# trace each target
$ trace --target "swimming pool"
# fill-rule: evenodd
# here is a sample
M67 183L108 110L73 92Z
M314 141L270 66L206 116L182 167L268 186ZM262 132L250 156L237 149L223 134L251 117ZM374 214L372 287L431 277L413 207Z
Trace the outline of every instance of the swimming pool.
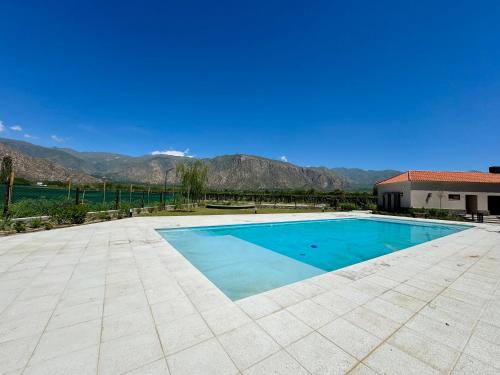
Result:
M344 218L338 219L219 226L170 229L162 229L158 232L188 260L231 299L236 300L344 267L464 230L470 227L463 225L445 225L406 220L395 220L359 218Z

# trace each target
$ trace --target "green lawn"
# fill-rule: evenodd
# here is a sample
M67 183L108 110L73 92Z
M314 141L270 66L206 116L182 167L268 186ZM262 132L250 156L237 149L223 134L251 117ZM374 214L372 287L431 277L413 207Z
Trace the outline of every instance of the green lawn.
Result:
M183 211L159 211L151 213L144 213L139 216L176 216L199 215L226 215L249 214L255 214L254 209L211 209L203 207L194 208L192 211L181 210ZM316 213L323 211L320 209L316 209L312 208L308 209L294 209L272 208L257 208L257 214L267 214L290 213Z

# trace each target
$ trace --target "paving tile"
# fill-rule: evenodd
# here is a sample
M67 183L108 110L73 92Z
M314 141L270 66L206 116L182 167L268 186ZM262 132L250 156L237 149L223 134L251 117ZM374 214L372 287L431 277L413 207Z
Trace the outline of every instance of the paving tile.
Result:
M104 316L108 316L116 314L122 314L131 313L138 310L141 310L148 307L149 305L145 295L144 291L140 291L132 294L127 294L122 296L111 298L106 298L104 302Z
M337 318L338 315L329 310L322 306L310 300L305 300L286 309L305 323L314 329L317 329L326 324Z
M431 319L421 314L418 314L405 324L407 327L436 341L459 351L462 350L469 336L469 334L453 324L439 321Z
M498 369L495 368L483 362L478 359L473 357L466 354L462 354L451 374L456 375L467 375L471 374L490 375L498 375Z
M378 345L382 342L382 340L342 318L339 318L321 328L317 331L320 333L346 352L359 360L361 360Z
M305 375L310 374L302 366L285 351L282 350L276 353L244 371L243 370L243 375L266 375L270 374L279 375Z
M496 345L500 345L500 327L497 327L482 321L478 321L473 334L473 337L478 337L484 340Z
M102 315L103 304L99 302L93 302L89 303L86 303L60 309L58 308L55 310L51 318L47 327L47 330L51 330L76 324L86 322L91 320L100 319Z
M236 304L231 303L212 309L200 313L216 336L232 330L250 322L251 320Z
M280 347L265 331L256 324L252 322L220 336L219 339L224 348L240 370L244 370L263 359L278 351Z
M198 311L202 312L203 311L209 310L227 303L232 301L220 291L214 288L202 291L197 291L193 293L189 294L189 298Z
M286 346L310 333L313 330L286 310L281 310L277 312L257 320L257 322L268 334L282 346Z
M19 319L23 317L30 317L35 314L47 311L53 311L57 304L60 295L48 295L46 296L38 297L28 300L19 301L15 301L1 314L1 319Z
M161 302L157 304L151 305L151 309L156 323L158 325L162 324L167 323L173 320L179 319L196 312L196 310L188 298L183 296L183 297L176 298Z
M353 357L349 355L331 342L316 332L314 332L289 346L287 350L298 362L312 374L326 374L330 375L339 374L343 374L356 365L358 361Z
M36 363L26 368L23 374L32 375L56 375L79 374L96 374L99 350L99 346L95 344L95 346L57 357L42 362Z
M446 373L450 372L460 353L457 351L447 346L434 341L405 327L403 327L387 340L387 342L405 352L440 371Z
M154 288L146 289L146 293L148 300L151 305L164 301L179 297L183 297L184 293L178 284L174 281L166 285L162 285Z
M44 332L30 362L30 365L45 360L69 353L98 344L100 340L101 324L101 320L96 320L78 324L71 326Z
M265 296L270 298L271 300L275 302L283 308L285 308L293 304L300 302L305 299L303 296L287 286L275 289L268 292L264 293Z
M3 342L36 335L40 335L44 330L49 320L52 313L50 310L45 312L41 312L28 317L24 316L19 319L0 319L0 343Z
M343 316L344 319L372 334L382 339L386 338L399 328L399 324L389 319L362 306Z
M381 298L376 298L363 305L368 309L373 311L383 316L389 316L391 320L392 320L398 323L404 323L414 315L414 312L400 307Z
M264 294L260 294L247 298L239 300L236 302L240 308L241 308L253 319L258 319L281 309L280 305Z
M170 375L166 361L164 358L153 362L140 367L134 370L123 373L129 375Z
M438 293L426 290L410 285L406 283L401 283L392 290L400 293L420 300L420 301L427 302L431 301Z
M379 374L364 364L363 363L359 363L354 369L349 372L349 375L376 375Z
M363 304L367 302L373 298L373 296L355 288L350 285L349 285L336 289L335 288L335 293L359 305Z
M311 300L316 303L324 307L338 315L342 315L358 307L358 304L351 301L337 294L333 291L329 291L321 294L312 298Z
M121 315L117 314L106 317L103 318L102 328L101 341L104 342L116 339L122 337L134 335L151 334L156 331L154 323L149 309L145 309L143 310L139 310L135 312Z
M118 339L102 343L100 347L99 364L99 374L119 374L124 372L133 370L150 363L163 357L163 353L156 333L154 334L149 334L123 337Z
M39 336L32 336L6 342L0 344L0 361L2 374L12 371L23 368L28 362L39 340Z
M212 333L204 321L198 313L185 316L185 317L161 324L157 326L158 333L160 337L163 349L166 355L174 353L213 337Z
M469 315L460 313L462 312L458 309L454 311L449 309L446 310L435 306L436 305L426 305L423 309L418 313L432 319L446 324L458 328L466 333L470 332L473 328L478 318L474 318Z
M486 363L500 370L500 345L496 345L490 342L484 340L476 336L471 337L463 352L473 357L477 358Z
M309 280L305 280L289 285L289 287L304 298L310 298L320 294L326 290L322 288L322 287L314 283L307 281Z
M406 353L389 344L383 344L365 359L364 363L380 374L406 374L411 375L440 374L440 372Z
M396 291L390 290L380 296L380 298L393 304L410 311L416 312L422 308L425 304L425 302L419 300L419 299L400 293Z
M167 361L172 375L228 375L237 374L238 370L218 341L214 338L203 342L180 352L167 357Z

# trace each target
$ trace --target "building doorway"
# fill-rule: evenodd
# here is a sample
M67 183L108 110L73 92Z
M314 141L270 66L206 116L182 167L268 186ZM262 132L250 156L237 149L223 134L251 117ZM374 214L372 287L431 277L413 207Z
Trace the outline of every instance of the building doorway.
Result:
M388 193L384 193L383 198L383 207L385 211L394 212L400 211L401 207L401 203L400 194L399 192L390 192Z
M491 215L500 215L500 196L488 196L488 210Z
M478 208L477 201L477 195L466 195L466 213L469 214L473 214L477 213L477 206Z

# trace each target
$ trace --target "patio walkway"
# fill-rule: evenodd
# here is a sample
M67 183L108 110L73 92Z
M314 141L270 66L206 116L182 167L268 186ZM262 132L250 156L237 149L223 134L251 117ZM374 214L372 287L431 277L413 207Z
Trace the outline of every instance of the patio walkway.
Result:
M500 226L483 225L401 251L235 302L231 301L155 232L154 228L198 225L315 219L341 216L340 214L302 214L136 218L0 238L0 374L218 374L440 374L499 374L500 368Z

